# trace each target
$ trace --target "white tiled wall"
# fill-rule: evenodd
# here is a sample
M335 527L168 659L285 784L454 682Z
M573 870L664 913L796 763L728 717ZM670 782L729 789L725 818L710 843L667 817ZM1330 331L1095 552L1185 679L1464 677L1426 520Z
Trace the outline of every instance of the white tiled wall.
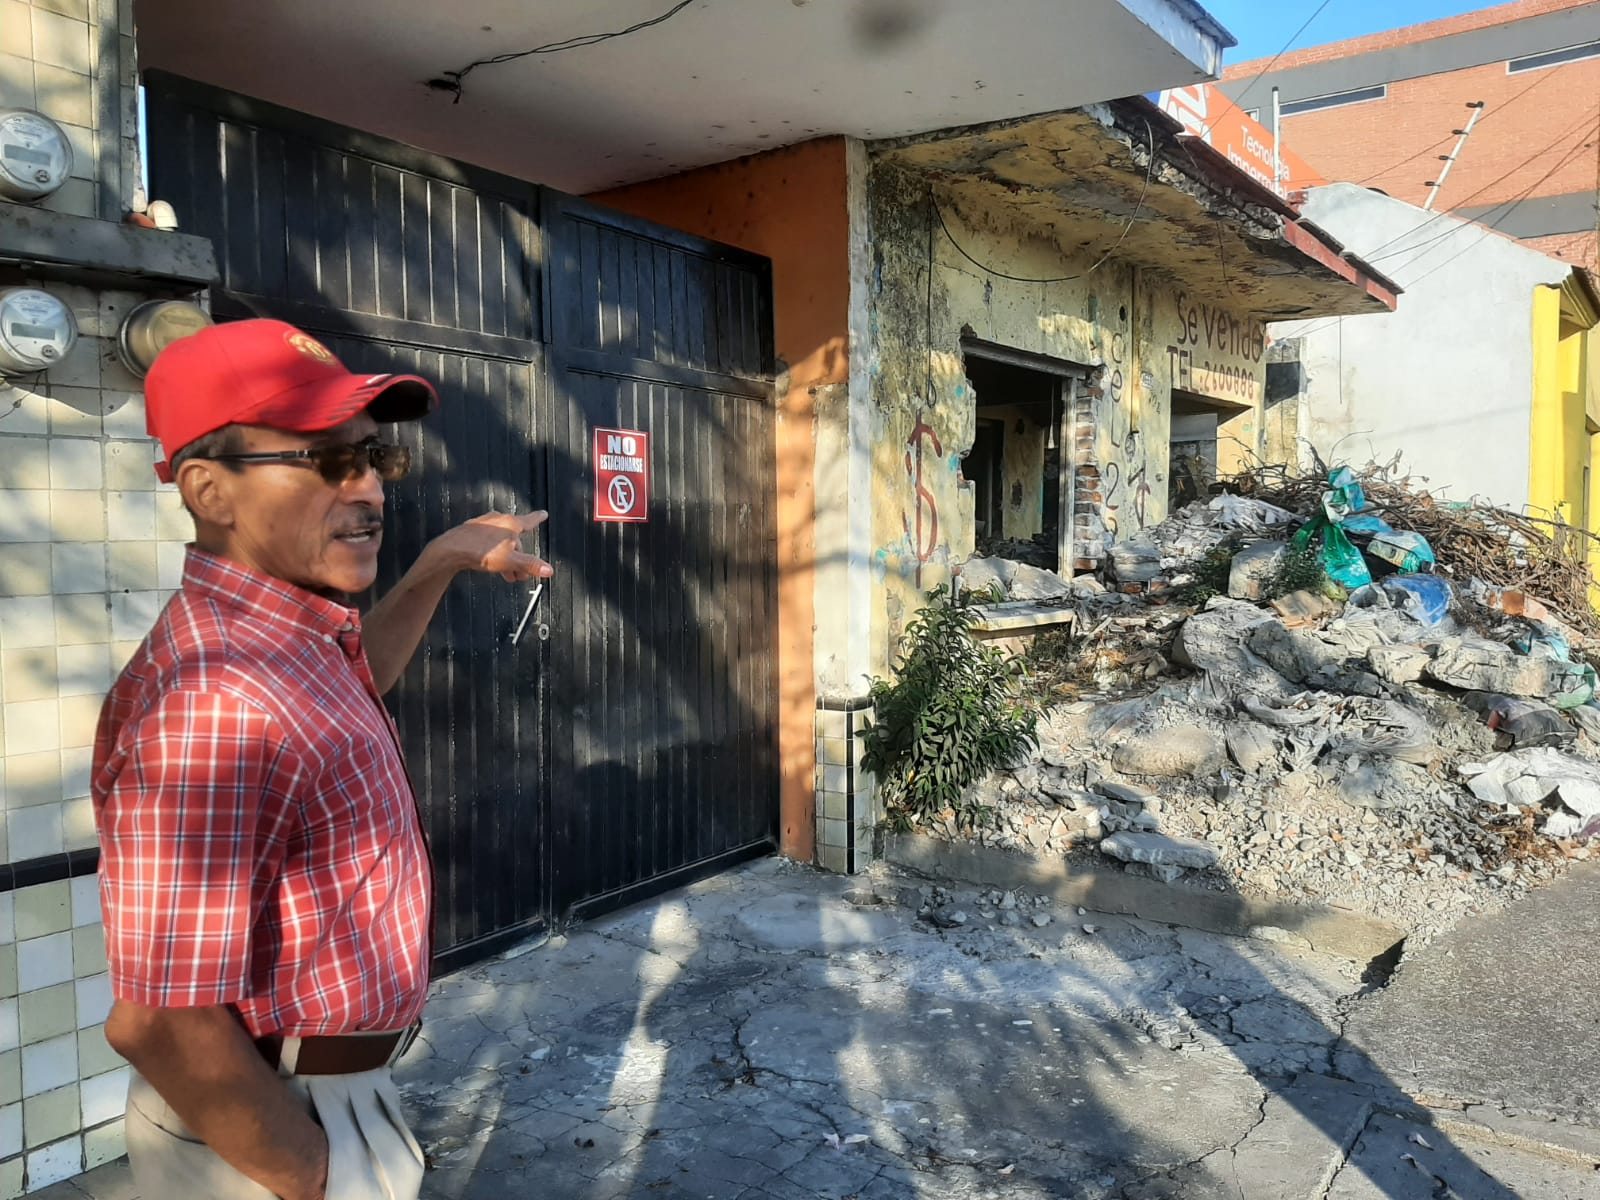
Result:
M40 1188L120 1155L128 1069L105 1042L104 1025L111 1001L100 915L97 877L92 874L0 894L0 1031L0 1161L15 1169L0 1173L0 1195L12 1196Z
M62 298L76 314L82 338L71 356L41 377L0 383L0 863L14 864L95 845L89 779L94 728L104 694L178 581L190 524L173 489L158 486L151 467L157 455L145 429L141 383L116 358L113 340L126 312L147 297L131 292L91 290L43 279L27 281ZM48 1186L121 1155L127 1068L103 1036L111 1001L96 876L83 875L0 893L0 1200ZM0 0L0 105L40 109L64 127L76 150L73 177L42 208L117 221L133 201L138 176L133 31L130 0ZM102 38L104 23L116 25L116 38Z
M131 14L120 16L115 61L102 54L99 17L106 0L0 0L0 107L34 108L45 113L64 128L75 150L72 179L44 202L43 207L82 216L101 216L97 184L103 182L114 195L131 198L137 177L137 117L131 98L135 69ZM111 91L119 94L118 117L112 128L100 128L101 105ZM75 386L74 379L65 376L60 383Z
M83 334L67 365L76 384L64 400L54 370L30 387L0 385L0 772L6 859L13 862L95 845L88 790L89 762L98 712L107 689L179 581L184 545L193 531L175 488L158 484L151 467L159 452L145 435L139 382L116 359L112 340L123 312L140 298L132 294L98 293L51 283L51 290L74 306Z

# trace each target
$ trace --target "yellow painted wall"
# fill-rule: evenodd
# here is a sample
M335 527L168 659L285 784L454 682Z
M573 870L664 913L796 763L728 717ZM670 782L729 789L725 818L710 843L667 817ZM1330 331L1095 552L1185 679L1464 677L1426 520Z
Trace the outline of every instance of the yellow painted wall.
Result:
M1539 287L1535 293L1533 307L1534 381L1531 421L1530 504L1537 512L1556 513L1561 502L1563 446L1560 352L1560 294L1555 288Z
M1020 406L985 404L981 391L976 394L981 417L999 420L1003 423L1002 484L1003 495L1001 520L1004 537L1009 540L1028 540L1045 528L1043 505L1043 473L1049 437L1048 429L1037 424L1038 413Z
M1536 513L1557 517L1565 522L1595 528L1598 513L1591 507L1585 485L1586 469L1591 462L1590 412L1594 402L1590 394L1588 355L1589 332L1563 323L1561 291L1541 286L1535 293L1533 327L1535 373L1531 422L1530 505Z
M876 164L869 185L872 267L873 559L878 586L872 644L876 671L886 671L901 630L928 590L951 579L951 569L971 554L973 497L959 470L975 433L975 404L959 345L963 335L1098 368L1091 451L1102 475L1097 516L1108 538L1124 538L1165 518L1171 394L1174 387L1250 406L1225 432L1259 453L1266 363L1264 327L1213 296L1198 292L1178 279L1111 259L1088 273L1118 235L1115 221L1107 221L1105 243L1068 252L1021 223L1003 198L940 195L939 205L951 235L968 255L1006 275L1062 282L1017 282L974 265L944 235L930 213L926 180L902 169Z

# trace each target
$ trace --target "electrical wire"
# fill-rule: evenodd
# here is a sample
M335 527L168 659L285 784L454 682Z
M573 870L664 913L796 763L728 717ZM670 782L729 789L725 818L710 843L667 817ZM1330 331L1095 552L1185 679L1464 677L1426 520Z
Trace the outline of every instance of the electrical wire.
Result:
M1413 287L1436 272L1445 268L1488 238L1497 234L1497 225L1485 229L1483 233L1471 243L1413 280L1406 286ZM1595 143L1591 141L1571 152L1549 172L1531 187L1526 195L1531 195L1532 191L1550 179L1579 153L1592 147ZM1510 215L1509 211L1499 219L1503 221Z
M1331 4L1333 0L1322 0L1322 2L1301 25L1278 52L1269 61L1266 67L1252 79L1236 100L1230 99L1229 105L1206 125L1199 136L1203 139L1207 137L1218 122L1230 112L1236 109L1243 111L1243 102L1254 89L1289 51L1300 37L1310 26Z
M467 76L480 67L507 63L531 56L551 54L588 47L633 34L666 22L693 4L697 0L680 0L667 11L655 17L640 21L623 29L611 32L580 35L520 51L503 53L478 59L457 70L444 72L442 78L451 82L455 95L455 104L460 102L464 82Z
M1480 129L1500 114L1508 110L1538 87L1573 64L1567 63L1542 72L1540 76L1534 83L1523 89L1504 103L1485 112L1477 124ZM1390 173L1451 142L1458 134L1452 133L1415 153L1360 180L1353 181L1360 185L1365 185Z
M1490 237L1498 234L1498 226L1508 218L1518 205L1530 197L1534 191L1565 167L1579 154L1595 145L1592 139L1569 151L1543 176L1530 185L1521 195L1508 202L1509 207L1496 221L1485 228L1482 234L1456 252L1410 281L1399 285L1402 290L1413 288L1423 280L1452 263ZM1293 335L1297 339L1315 335L1340 324L1344 318L1338 317L1312 326ZM1411 247L1407 250L1420 249L1463 231L1466 226L1454 226L1447 232L1418 247Z
M1489 207L1469 220L1496 230L1522 204L1532 196L1532 190L1528 191ZM1450 238L1458 231L1458 227L1453 227L1423 241L1410 244L1386 253L1362 256L1366 261L1374 263L1403 255L1411 255L1413 262L1420 251ZM1595 145L1593 137L1570 149L1540 181L1531 186L1535 188L1571 163L1577 156Z
M959 244L951 232L942 210L929 189L929 202L943 232L953 248L966 260L988 274L1014 282L1037 284L1047 284L1074 281L1091 275L1113 256L1123 243L1138 219L1148 196L1157 162L1157 157L1153 127L1146 121L1147 132L1149 139L1149 160L1139 200L1116 242L1085 271L1071 275L1052 277L1025 277L1006 273L980 261Z
M1493 180L1463 198L1456 208L1461 207L1495 188L1555 149L1562 142L1580 132L1586 122L1594 122L1593 114L1586 114L1552 141ZM1441 210L1409 229L1380 244L1362 256L1371 262L1385 256L1382 252L1399 243L1405 241L1442 220L1453 215L1450 210ZM1525 198L1532 193L1525 193L1518 201Z

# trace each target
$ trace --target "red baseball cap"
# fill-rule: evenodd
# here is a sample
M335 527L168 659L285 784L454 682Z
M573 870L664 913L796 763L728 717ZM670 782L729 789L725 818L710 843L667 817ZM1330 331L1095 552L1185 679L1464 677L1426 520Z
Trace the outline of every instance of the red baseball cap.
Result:
M173 342L158 355L146 378L147 432L160 440L167 459L154 465L162 482L171 482L170 460L179 450L205 435L231 424L261 425L293 432L313 432L337 427L364 410L382 424L424 417L437 404L438 396L432 384L418 376L386 374L356 375L347 370L319 340L284 322L267 319L251 319L212 326Z

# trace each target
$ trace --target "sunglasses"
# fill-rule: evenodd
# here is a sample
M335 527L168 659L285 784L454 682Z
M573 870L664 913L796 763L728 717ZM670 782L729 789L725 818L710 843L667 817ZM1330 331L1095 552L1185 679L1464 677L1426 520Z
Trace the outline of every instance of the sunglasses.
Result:
M210 455L211 460L245 464L280 462L309 462L326 482L337 485L358 478L371 468L382 482L391 483L405 478L410 470L413 458L409 448L370 440L358 443L330 445L298 450Z

